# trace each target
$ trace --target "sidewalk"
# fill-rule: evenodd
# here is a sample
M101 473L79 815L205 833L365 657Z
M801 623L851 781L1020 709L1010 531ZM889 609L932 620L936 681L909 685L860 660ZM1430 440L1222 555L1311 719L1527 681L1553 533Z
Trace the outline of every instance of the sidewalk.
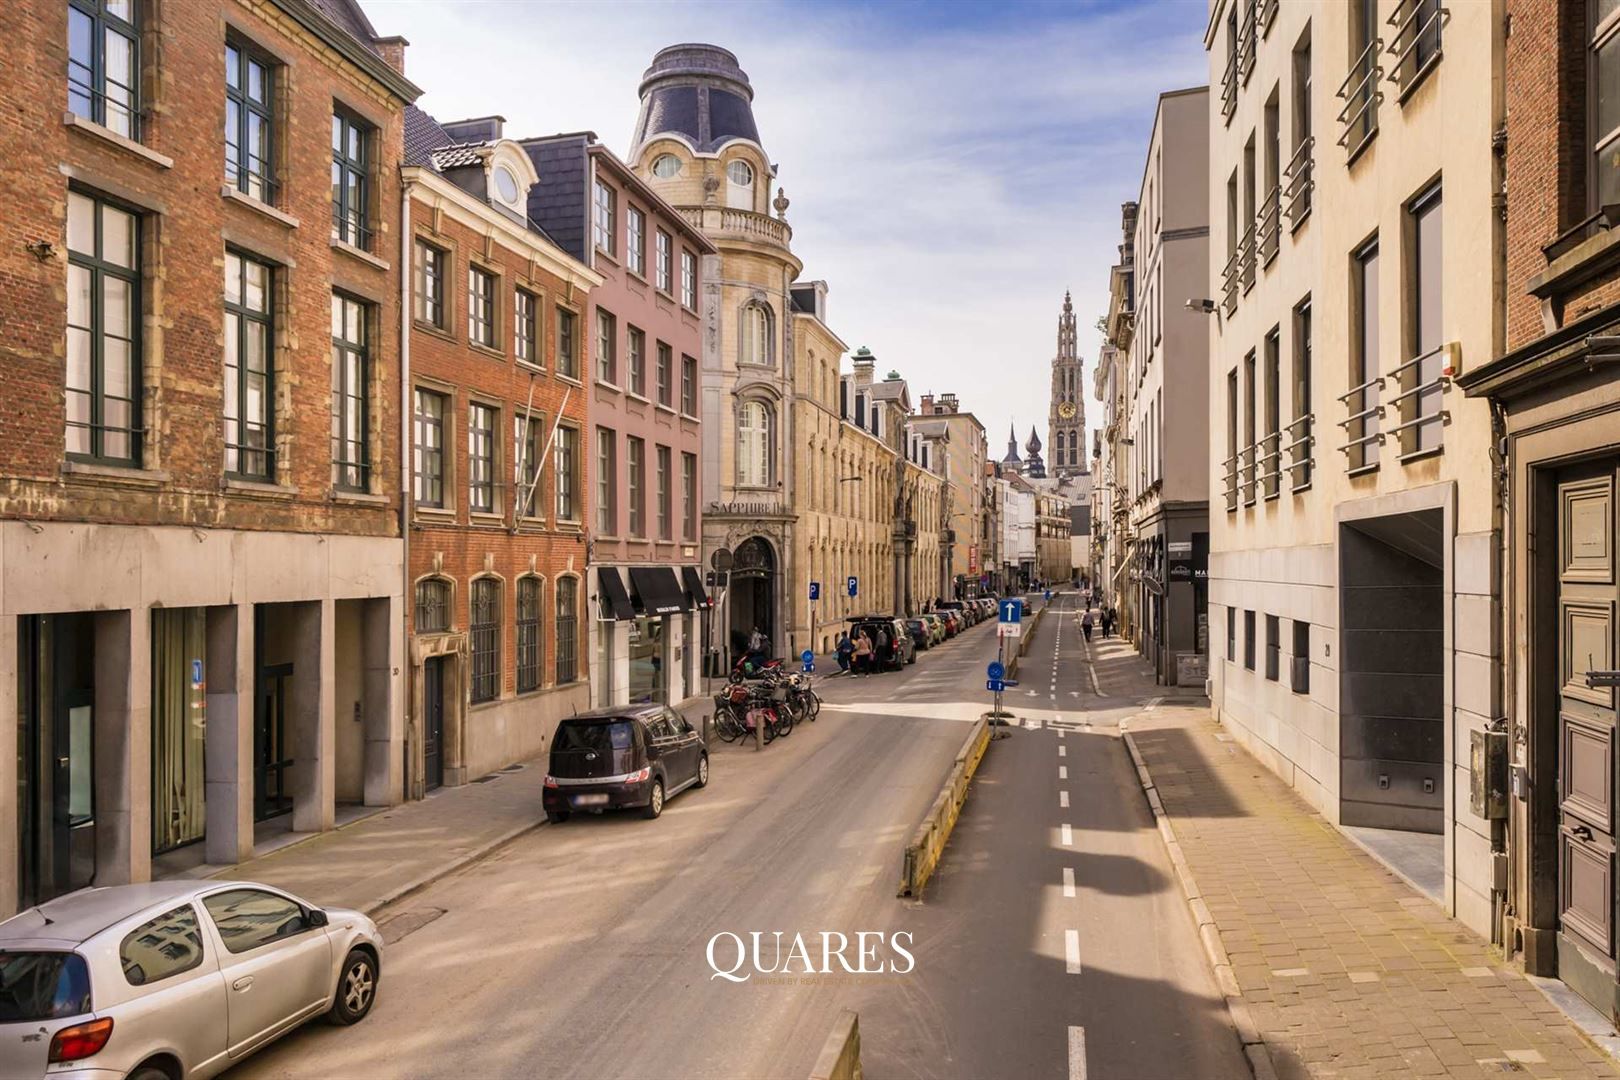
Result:
M541 757L508 767L459 787L439 789L420 801L405 803L330 832L316 834L263 856L214 872L214 877L261 882L288 890L317 904L350 907L369 914L403 896L480 859L503 844L545 823L541 799L547 759ZM676 706L696 725L710 706L710 698L694 697Z
M1258 1037L1275 1071L1284 1080L1303 1077L1484 1076L1509 1072L1548 1077L1620 1076L1612 1060L1588 1042L1549 999L1484 941L1411 888L1332 826L1221 731L1206 706L1168 700L1133 715L1126 725L1145 764L1190 875L1193 906L1214 954L1228 957L1227 996L1246 1042ZM1129 645L1116 642L1092 647L1110 662L1113 693L1142 701L1161 693L1140 665L1127 677Z

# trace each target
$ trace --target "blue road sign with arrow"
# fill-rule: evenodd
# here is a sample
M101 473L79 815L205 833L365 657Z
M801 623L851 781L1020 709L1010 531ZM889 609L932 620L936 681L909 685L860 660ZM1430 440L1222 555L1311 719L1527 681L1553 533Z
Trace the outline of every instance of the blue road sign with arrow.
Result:
M1006 623L1021 623L1022 607L1022 602L1015 598L1002 600L999 605L999 621Z
M1005 666L1002 662L998 661L992 661L988 664L987 673L988 679L992 681L1000 681L1005 677L1006 671Z
M990 692L999 693L1003 691L1004 685L1002 681L997 679L989 679L987 682L987 688Z

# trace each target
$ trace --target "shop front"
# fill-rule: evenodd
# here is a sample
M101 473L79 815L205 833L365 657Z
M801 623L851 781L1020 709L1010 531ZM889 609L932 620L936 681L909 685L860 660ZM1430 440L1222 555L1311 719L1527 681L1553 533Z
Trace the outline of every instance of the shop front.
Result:
M706 618L710 603L697 567L646 566L598 567L596 615L593 626L596 667L593 688L593 704L597 706L648 703L675 704L694 692L699 655L700 621Z

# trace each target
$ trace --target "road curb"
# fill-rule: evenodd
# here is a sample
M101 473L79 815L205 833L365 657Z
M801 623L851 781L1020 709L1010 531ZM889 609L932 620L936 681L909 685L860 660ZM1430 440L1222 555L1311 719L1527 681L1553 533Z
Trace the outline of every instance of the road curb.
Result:
M544 825L545 821L541 819L515 827L486 842L402 885L390 890L377 899L358 906L357 910L368 916L395 902L440 880L457 871L482 859L500 847Z
M1173 870L1197 928L1199 938L1247 1060L1256 1080L1276 1080L1278 1074L1268 1049L1243 998L1218 928L1202 896L1150 773L1132 735L1126 728L1130 718L1120 722L1121 736L1133 763L1141 786L1168 854Z

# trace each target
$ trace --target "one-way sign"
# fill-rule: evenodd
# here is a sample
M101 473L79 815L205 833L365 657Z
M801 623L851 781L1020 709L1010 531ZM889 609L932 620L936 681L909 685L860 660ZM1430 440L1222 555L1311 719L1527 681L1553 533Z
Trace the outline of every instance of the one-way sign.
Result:
M999 621L1003 623L1021 623L1022 607L1021 599L1013 599L1003 599L999 605Z

